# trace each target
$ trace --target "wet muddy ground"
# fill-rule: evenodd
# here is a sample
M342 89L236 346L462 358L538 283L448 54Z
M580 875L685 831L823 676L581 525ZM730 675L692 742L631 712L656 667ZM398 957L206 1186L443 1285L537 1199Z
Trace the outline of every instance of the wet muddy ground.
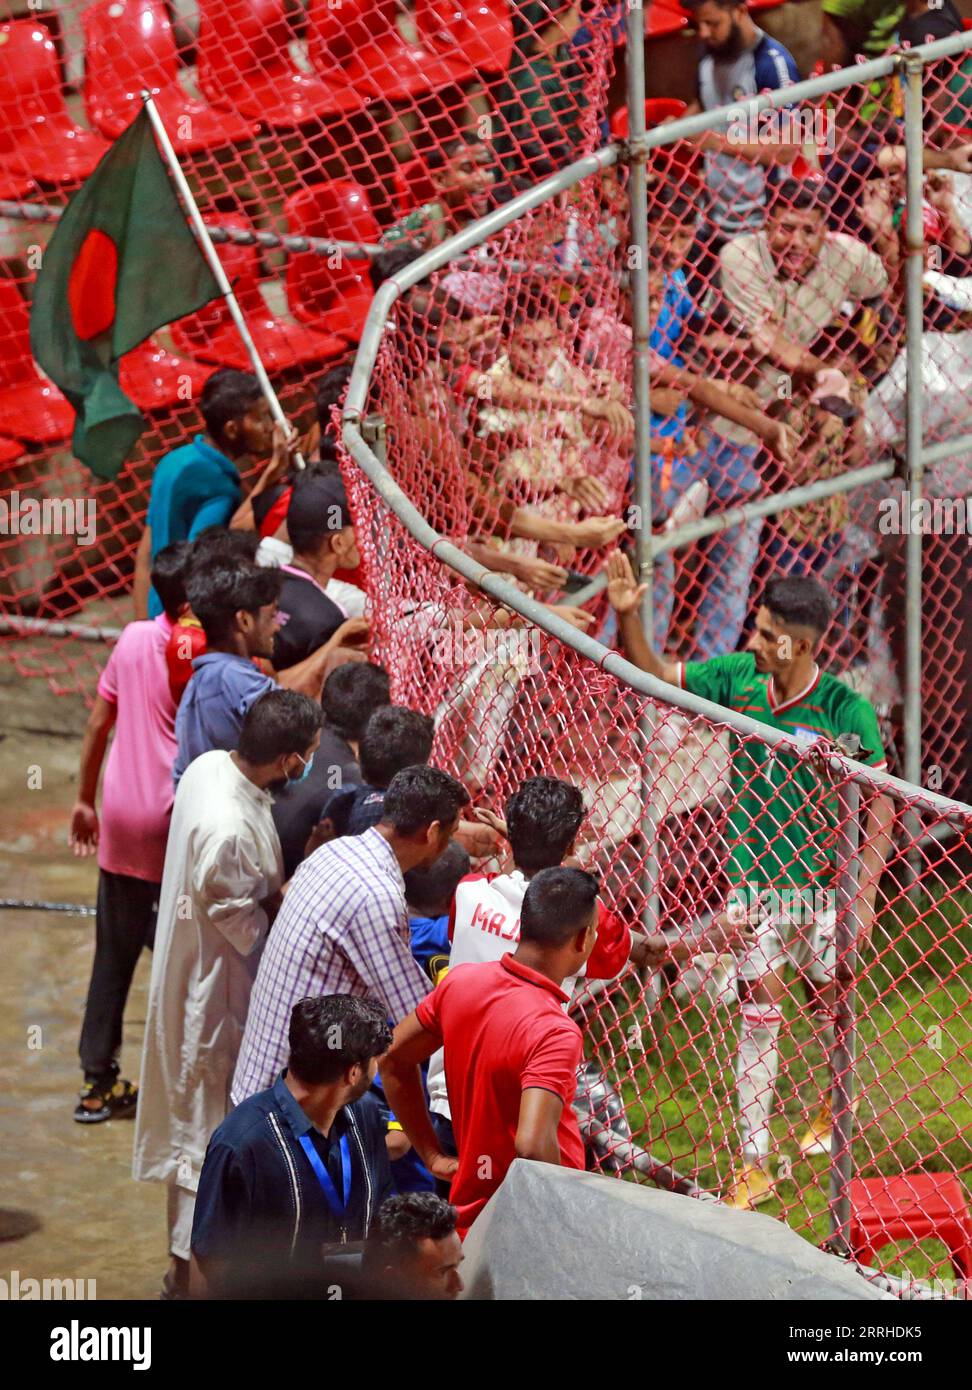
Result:
M0 913L0 1036L4 1080L0 1093L0 1279L9 1281L14 1270L23 1279L95 1279L98 1298L156 1298L165 1264L164 1191L160 1186L133 1182L130 1173L133 1127L130 1119L83 1127L71 1118L81 1080L76 1046L93 951L94 918L49 912L2 909ZM24 681L5 660L0 683L0 898L94 904L97 875L95 860L76 860L66 846L86 711L81 699L52 695L40 681ZM126 1014L122 1074L137 1081L150 963L147 953L139 966ZM29 1234L8 1238L27 1225Z

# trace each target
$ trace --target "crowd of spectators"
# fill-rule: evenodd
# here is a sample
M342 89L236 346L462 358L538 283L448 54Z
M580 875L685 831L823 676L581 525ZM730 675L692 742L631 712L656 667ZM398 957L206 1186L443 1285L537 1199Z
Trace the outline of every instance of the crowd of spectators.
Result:
M513 791L501 817L489 797L497 766L516 729L516 693L534 658L523 619L457 584L455 603L408 595L398 616L424 660L450 630L489 635L483 653L451 673L450 707L466 706L468 754L459 779L435 765L437 709L395 703L393 673L368 660L371 585L380 584L381 539L370 535L367 567L344 485L335 421L349 375L340 367L316 384L317 421L303 470L294 466L296 437L273 425L254 377L218 370L199 401L206 432L158 464L135 576L136 613L103 672L86 735L70 842L99 861L96 951L80 1044L84 1083L74 1118L87 1124L135 1113L135 1175L167 1187L170 1297L345 1285L415 1297L456 1297L463 1237L516 1157L584 1166L584 1146L571 1105L583 1036L565 1009L579 985L679 955L680 947L615 913L583 857L584 791L542 768ZM700 598L688 621L672 558L656 568L654 651L639 633L640 589L627 561L634 427L625 368L632 338L629 289L593 297L583 286L594 255L617 267L625 239L617 181L604 180L602 201L566 256L567 203L547 277L485 252L414 287L396 302L394 331L417 348L398 387L409 407L412 458L425 463L426 513L438 528L581 630L621 639L629 656L661 679L735 699L739 682L763 680L767 723L814 688L831 611L821 586L843 567L848 511L839 496L720 531L691 578ZM892 410L881 390L901 352L901 129L893 116L858 114L816 163L786 140L765 147L715 132L699 138L700 183L652 187L650 221L651 479L657 526L748 501L767 489L832 478L867 461ZM497 157L528 140L575 139L558 116L562 57L580 22L575 9L541 27L519 6L528 86L510 82L493 145L469 134L446 143L430 167L437 198L391 228L371 269L375 286L493 205ZM707 110L797 79L794 61L734 0L689 0L702 43L697 108ZM936 279L928 290L929 337L965 330L967 315L948 298L972 255L957 182L972 174L972 151L939 111L925 138L925 195ZM762 622L797 635L792 666L736 658L762 564L812 585L761 605ZM155 944L140 1087L118 1074L124 1004L141 948ZM753 1019L742 1037L739 1091L750 1143L752 1164L763 1161L773 1081L753 1077ZM872 709L829 675L836 720L866 735L871 766L884 760ZM571 594L607 565L612 611L573 603ZM848 4L825 4L829 43L852 41ZM753 945L723 914L712 928L718 949ZM777 996L751 994L760 1029L778 1028ZM908 7L911 42L943 13ZM752 1175L736 1191L736 1205L755 1204ZM248 492L240 478L243 461L261 466ZM113 728L98 814L97 782Z
M693 112L731 107L725 126L678 143L685 156L649 174L652 521L657 530L750 502L767 492L829 481L903 445L903 135L897 78L885 82L877 104L870 89L853 89L819 108L785 107L776 128L746 137L732 127L747 98L800 80L792 54L758 27L744 5L724 0L693 0L689 6L702 46ZM403 383L409 427L404 470L419 476L423 449L436 454L436 486L421 501L431 523L588 632L594 625L568 598L621 535L619 518L629 519L632 424L627 377L631 338L629 301L605 289L607 266L624 282L627 266L622 189L614 175L604 178L600 207L561 205L551 227L544 274L508 268L500 241L402 295L394 311L402 342L415 344ZM822 501L722 529L703 545L661 554L655 566L656 631L684 656L704 658L738 645L759 582L773 569L819 574L846 594L844 667L872 694L866 653L895 644L901 607L880 574L894 541L878 541L876 509L862 493L852 527L846 493ZM932 361L943 352L937 338L968 333L972 158L957 105L937 101L949 73L929 69L924 191L926 352ZM375 285L508 194L506 146L468 134L445 146L434 172L438 200L395 225L371 270ZM960 20L943 9L845 6L826 11L820 61L836 40L874 44L885 30L902 47L959 30ZM886 708L901 698L894 678L879 691ZM866 585L856 586L863 558L872 561Z
M153 514L168 543L155 550L148 576L159 614L132 622L108 661L89 722L70 837L76 853L98 852L99 868L96 951L80 1046L85 1080L74 1118L88 1125L135 1113L135 1176L166 1185L170 1259L165 1296L184 1297L191 1286L214 1295L290 1287L322 1241L361 1243L380 1211L387 1235L396 1209L381 1207L386 1193L426 1194L452 1177L463 1151L451 1128L441 1053L436 1062L435 1094L447 1110L445 1151L424 1151L404 1127L372 1063L388 1051L392 1027L413 1013L447 969L455 936L459 962L499 960L518 943L520 907L530 882L572 853L585 815L582 793L568 782L534 778L508 804L513 827L484 805L470 812L471 792L432 762L436 724L426 713L392 703L388 675L351 643L367 635L368 619L343 616L360 575L354 525L338 470L328 458L334 424L323 419L318 461L291 476L268 432L261 444L274 455L260 479L288 497L283 523L271 518L276 548L260 553L253 502L240 518L240 490L222 500L224 525L196 526L194 507L210 520L212 499L198 492L189 500L179 471L229 437L253 409L252 379L229 371L209 380L201 407L211 437L169 456ZM673 949L663 938L641 939L600 904L591 929L556 896L549 903L538 889L537 916L570 972L541 986L566 1003L589 954L588 977L613 977L634 961L664 959ZM549 1147L573 1088L562 1068L556 1082L562 1101L521 1118L509 1091L490 1186L474 1198L475 1211L501 1179L522 1119L524 1156ZM476 925L455 922L459 888L479 881L470 864L502 861L508 835L514 873L493 883L509 912L503 931L491 921L485 947L465 940ZM460 1207L416 1208L430 1226L421 1277L449 1297L461 1287L452 1240L473 1218ZM118 1074L126 995L143 945L154 951L140 1086ZM542 1092L545 1070L542 1026L520 1062ZM292 1190L271 1172L282 1165L302 1190L316 1180L322 1201L292 1204ZM339 1266L349 1281L393 1278L368 1252L358 1269ZM527 1006L538 983L529 950L516 980ZM97 786L113 727L99 811ZM219 486L231 465L220 453ZM487 1003L473 988L468 1007Z

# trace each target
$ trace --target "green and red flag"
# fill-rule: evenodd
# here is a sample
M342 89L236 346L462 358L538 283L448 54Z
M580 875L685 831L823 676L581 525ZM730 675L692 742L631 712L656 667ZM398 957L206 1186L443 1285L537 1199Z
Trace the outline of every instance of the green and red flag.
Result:
M119 359L160 327L198 309L220 294L219 286L190 228L157 145L147 113L144 109L104 156L92 175L72 197L55 229L36 280L30 326L32 354L78 413L72 442L75 455L102 478L114 478L145 427L144 417L119 386Z

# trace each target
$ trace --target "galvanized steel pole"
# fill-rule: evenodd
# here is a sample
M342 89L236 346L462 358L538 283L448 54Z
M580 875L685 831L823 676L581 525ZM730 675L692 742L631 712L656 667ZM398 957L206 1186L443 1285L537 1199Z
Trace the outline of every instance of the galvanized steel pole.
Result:
M628 0L626 58L628 133L629 262L632 315L632 396L634 423L634 508L632 520L635 540L636 580L648 584L640 614L647 641L653 641L653 583L651 457L649 262L647 199L647 153L643 143L645 135L645 16L640 0ZM656 933L660 914L657 847L659 826L652 771L653 726L644 718L639 722L641 827L644 843L643 880L644 903L640 921L647 933Z
M840 811L842 818L837 831L837 859L835 949L835 988L834 1049L828 1061L832 1069L832 1138L830 1164L830 1248L836 1253L850 1257L850 1184L853 1173L853 1142L856 1046L857 921L855 911L858 889L860 787L848 781L841 789Z
M645 132L645 60L644 11L639 0L628 0L626 60L628 127L629 261L632 310L632 388L635 431L634 440L634 524L637 560L636 571L639 582L649 584L641 613L642 623L649 643L653 636L651 462L650 413L650 318L648 296L649 261L647 205L647 155L643 143Z
M911 505L922 497L924 484L923 429L923 282L924 268L923 189L922 58L910 52L901 59L905 75L905 95L906 213L905 315L906 323L906 438L907 488ZM904 777L919 786L922 779L922 737L921 668L922 646L922 534L919 528L908 526L906 540L904 712ZM910 841L917 841L921 829L913 816L908 825ZM914 854L908 856L913 881L917 880L918 866Z

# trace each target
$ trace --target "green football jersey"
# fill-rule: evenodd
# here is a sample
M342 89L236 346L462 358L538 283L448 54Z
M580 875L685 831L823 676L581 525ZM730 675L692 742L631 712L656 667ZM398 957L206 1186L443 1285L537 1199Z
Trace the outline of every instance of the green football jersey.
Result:
M726 834L731 849L727 869L732 884L780 888L827 887L833 878L835 859L833 836L841 806L837 794L826 786L811 765L753 740L733 735L731 787L733 795ZM874 768L886 765L875 711L870 703L839 680L819 670L811 684L793 699L776 704L770 678L757 672L752 653L734 653L679 666L682 688L808 742L853 733L861 738L861 761Z

